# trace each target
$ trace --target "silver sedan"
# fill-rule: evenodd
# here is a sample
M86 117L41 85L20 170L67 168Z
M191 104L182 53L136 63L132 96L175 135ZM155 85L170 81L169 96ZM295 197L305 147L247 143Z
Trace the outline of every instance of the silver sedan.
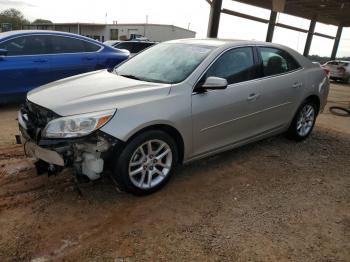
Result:
M317 116L325 106L329 88L329 82L324 70L290 48L270 43L250 41L234 41L207 39L187 39L162 43L148 49L120 65L112 73L105 70L80 75L54 82L31 91L19 115L20 130L26 141L26 152L38 159L38 172L56 173L66 167L73 167L77 176L84 175L92 179L98 178L109 168L121 189L136 194L148 194L161 188L170 178L177 164L191 161L205 157L280 133L286 133L289 138L300 141L308 137L312 131Z

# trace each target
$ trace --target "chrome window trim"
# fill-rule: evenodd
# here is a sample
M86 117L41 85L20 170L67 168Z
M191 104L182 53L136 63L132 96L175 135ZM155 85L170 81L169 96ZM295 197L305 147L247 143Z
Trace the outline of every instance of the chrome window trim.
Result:
M37 35L42 36L54 36L70 38L82 41L89 43L94 44L100 47L100 49L96 51L89 52L85 52L65 53L50 53L44 54L46 53L41 54L25 55L20 55L4 56L7 57L21 57L34 56L51 55L49 56L58 55L77 54L85 54L98 53L102 51L105 47L104 46L99 44L100 43L93 43L84 39L72 36L59 35L47 33L38 33L40 34L36 34L30 35L32 34L27 34L11 37L0 42L0 44L17 38L22 37Z
M286 52L296 60L296 61L300 67L296 69L286 72L279 74L269 76L265 76L249 80L233 83L227 86L227 88L231 88L233 86L249 83L272 78L283 76L289 74L290 74L304 70L304 66L303 68L298 61L288 52L280 48L270 47L272 46L266 45L262 45L258 44L260 45L242 45L229 48L224 50L219 54L213 60L203 71L193 86L192 91L192 95L196 95L200 93L194 91L194 89L203 76L209 69L215 61L225 53L233 49L245 47L252 47L250 48L259 47L265 47L278 49ZM207 92L211 92L220 91L222 90L207 90Z

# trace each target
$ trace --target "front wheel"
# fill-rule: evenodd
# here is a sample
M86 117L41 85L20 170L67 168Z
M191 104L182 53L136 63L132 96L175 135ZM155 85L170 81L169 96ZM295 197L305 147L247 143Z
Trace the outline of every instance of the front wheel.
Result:
M317 113L317 109L316 105L313 101L307 100L300 106L287 132L287 136L292 139L298 141L300 141L306 139L311 133L314 127L316 119Z
M163 187L169 180L174 170L177 163L178 155L177 147L172 137L162 131L152 130L140 134L133 138L126 146L119 156L117 162L114 172L114 176L121 189L127 192L139 195L143 195L152 193Z

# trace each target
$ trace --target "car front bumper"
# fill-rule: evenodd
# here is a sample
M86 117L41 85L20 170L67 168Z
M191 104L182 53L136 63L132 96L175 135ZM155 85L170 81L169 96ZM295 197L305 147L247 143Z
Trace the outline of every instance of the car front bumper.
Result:
M30 141L26 141L24 145L24 149L27 156L29 156L39 160L39 159L51 164L63 167L65 166L65 161L62 155L55 151L44 148L41 147L34 143Z
M104 169L104 163L111 155L112 151L116 148L117 144L121 144L122 142L106 134L101 131L97 131L87 136L74 139L49 139L41 138L40 140L36 141L28 135L28 133L24 127L19 123L19 128L21 135L21 143L23 144L26 155L36 159L36 166L38 174L48 173L48 175L55 174L67 167L73 167L76 174L84 174L92 180L99 178Z

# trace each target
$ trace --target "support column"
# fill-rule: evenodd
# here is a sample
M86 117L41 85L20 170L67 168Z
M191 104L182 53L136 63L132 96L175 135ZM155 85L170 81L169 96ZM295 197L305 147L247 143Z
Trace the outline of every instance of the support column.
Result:
M266 41L267 42L272 42L275 26L276 23L277 13L276 11L271 10L269 23L267 32Z
M217 38L219 25L221 12L222 4L222 0L212 0L211 4L211 8L210 12L208 25L207 36L210 38Z
M337 31L336 36L333 47L331 56L331 60L337 59L336 58L336 56L339 44L341 37L343 26L339 25Z
M306 58L309 54L309 53L311 45L314 32L316 23L316 20L312 20L311 19L309 28L305 45L303 54Z

